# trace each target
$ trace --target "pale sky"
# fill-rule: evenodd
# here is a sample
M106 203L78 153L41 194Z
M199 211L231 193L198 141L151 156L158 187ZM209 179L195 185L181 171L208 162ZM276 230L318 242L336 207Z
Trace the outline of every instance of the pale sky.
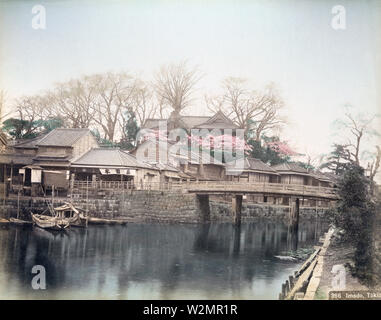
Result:
M381 1L295 0L235 1L179 1L65 0L38 1L30 0L0 0L0 88L5 89L10 98L37 93L50 88L54 83L68 80L82 75L110 71L126 71L149 80L162 64L187 60L190 65L197 65L204 75L198 86L198 99L185 113L195 115L205 114L204 94L217 94L222 79L231 76L248 78L251 89L260 89L269 82L274 82L281 91L286 104L284 112L289 122L281 134L299 152L313 155L328 153L333 142L338 139L331 122L342 115L342 107L346 102L354 105L357 110L370 114L381 112ZM336 30L331 27L332 7L342 4L346 11L346 30ZM32 6L40 4L46 8L46 30L36 30L32 28ZM372 149L376 141L368 141L364 148Z

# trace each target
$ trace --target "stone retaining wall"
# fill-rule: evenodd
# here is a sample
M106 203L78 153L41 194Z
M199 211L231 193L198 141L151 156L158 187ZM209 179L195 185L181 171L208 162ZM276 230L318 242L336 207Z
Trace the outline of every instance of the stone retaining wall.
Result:
M206 221L232 221L232 210L231 203L225 202L209 201L209 212L205 212L205 197L198 197L194 194L183 193L179 192L169 192L141 190L134 190L122 195L117 195L111 196L107 199L92 199L88 201L84 199L72 199L74 205L88 211L91 216L101 218L117 219L130 218L140 221L171 222L175 222L194 223ZM244 203L242 209L242 220L246 220L254 218L284 218L288 217L289 211L289 206L277 206L271 205L249 204ZM46 202L41 199L24 199L20 200L20 218L30 220L30 212L41 213L46 207ZM5 207L0 203L0 217L7 218L17 216L17 199L7 199ZM324 209L318 209L316 213L315 208L301 208L300 213L301 217L316 217L316 215L322 216L324 213ZM57 206L63 204L66 199L56 199L54 205Z
M246 220L254 218L279 218L281 219L289 217L289 206L276 205L254 204L243 203L242 208L242 220ZM226 202L210 201L210 214L211 220L222 220L231 221L232 217L231 204ZM315 218L316 216L323 217L327 209L323 208L317 208L319 209L302 207L300 210L300 218Z

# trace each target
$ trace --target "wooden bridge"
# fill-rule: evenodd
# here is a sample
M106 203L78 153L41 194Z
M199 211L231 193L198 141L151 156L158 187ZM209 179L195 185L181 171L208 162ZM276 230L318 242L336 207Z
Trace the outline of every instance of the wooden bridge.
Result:
M338 200L337 189L333 188L316 186L300 185L273 183L233 182L229 181L204 181L200 182L193 182L185 184L182 184L181 188L190 193L205 194L221 194L225 193L238 194L260 194L277 197L275 196L287 196L320 200Z
M337 189L319 186L301 185L274 183L246 182L216 181L181 182L175 182L135 184L130 181L100 181L90 182L82 181L75 181L72 186L72 190L82 195L87 194L89 190L94 191L96 190L101 191L123 192L126 190L147 190L172 191L196 194L199 208L204 221L208 221L209 213L209 195L220 194L232 194L232 209L235 223L239 225L241 221L241 216L243 195L250 194L256 194L277 197L290 197L290 220L292 225L298 226L299 215L300 199L308 199L333 201L338 199Z
M329 200L338 200L337 189L325 187L315 186L274 183L264 183L220 181L207 181L203 182L188 183L181 187L187 192L197 194L198 203L203 216L208 217L209 211L209 195L214 194L232 194L232 208L235 224L239 226L241 222L241 216L243 195L248 194L258 194L276 197L283 197L285 196L290 198L290 226L297 231L299 220L300 199Z
M75 181L73 185L74 189L88 190L112 190L115 192L134 189L139 190L181 191L184 192L209 195L210 194L258 194L277 197L281 197L285 196L319 200L338 200L337 189L325 187L304 185L273 183L247 182L215 181L181 182L147 183L142 184L129 181L98 181L94 182L90 181Z

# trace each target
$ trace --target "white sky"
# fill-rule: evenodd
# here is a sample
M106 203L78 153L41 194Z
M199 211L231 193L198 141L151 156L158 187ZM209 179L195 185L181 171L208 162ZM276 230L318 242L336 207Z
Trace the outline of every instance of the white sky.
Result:
M163 64L188 60L189 64L198 66L204 75L198 85L199 99L187 110L187 114L205 114L203 95L218 93L220 83L227 75L248 78L253 89L259 89L271 81L279 86L286 104L285 113L290 123L281 134L299 152L314 155L329 152L331 144L338 139L331 122L342 115L344 103L351 103L358 110L369 114L381 111L381 59L379 54L381 47L381 1L293 0L239 1L133 1L111 0L88 1L54 0L48 1L0 0L0 88L5 89L11 98L21 95L32 94L51 87L54 83L87 74L109 71L127 71L147 79ZM40 3L46 7L47 30L35 30L31 27L32 7ZM346 30L335 30L331 27L332 7L339 4L346 8ZM368 141L364 148L372 149L376 141Z

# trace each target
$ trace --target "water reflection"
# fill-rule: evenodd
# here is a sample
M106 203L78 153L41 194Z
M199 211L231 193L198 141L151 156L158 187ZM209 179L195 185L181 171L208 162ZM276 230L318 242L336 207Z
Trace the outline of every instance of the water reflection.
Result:
M93 226L86 229L73 229L63 234L55 234L36 228L16 228L0 229L0 298L16 298L85 299L89 298L136 299L276 299L283 280L299 266L277 260L273 257L296 247L312 246L326 229L326 225L320 222L301 222L297 233L290 234L291 230L281 222L258 221L235 227L231 224L179 225L139 224L130 224L126 226ZM47 282L47 290L33 291L30 284L32 279L31 269L35 265L42 265L46 268Z

